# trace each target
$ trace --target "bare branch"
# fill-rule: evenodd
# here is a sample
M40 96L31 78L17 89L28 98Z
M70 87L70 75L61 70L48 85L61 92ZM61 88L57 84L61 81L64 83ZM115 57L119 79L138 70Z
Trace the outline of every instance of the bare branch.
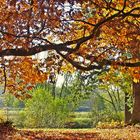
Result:
M2 93L3 94L6 92L7 82L6 69L4 62L3 64L1 64L3 68L3 71L4 75L3 73L4 79L4 89Z
M89 22L83 20L77 19L78 20L74 19L70 19L72 20L63 20L61 21L74 22L81 22L88 25L92 26L96 26L96 24L93 24Z

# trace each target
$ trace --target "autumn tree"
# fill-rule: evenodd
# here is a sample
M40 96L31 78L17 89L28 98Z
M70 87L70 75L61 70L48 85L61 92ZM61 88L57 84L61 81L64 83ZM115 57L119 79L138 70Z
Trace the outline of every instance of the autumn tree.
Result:
M106 67L112 67L121 69L122 72L128 72L131 76L134 82L133 86L134 100L134 108L132 116L132 122L140 122L140 107L139 109L140 101L140 47L140 4L139 0L84 0L86 1L78 0L47 0L49 1L41 0L40 1L34 0L0 0L0 42L1 72L3 76L1 81L5 81L5 87L12 86L14 90L23 87L21 90L28 87L29 88L36 82L45 80L49 77L50 73L58 73L59 71L68 70L72 71L78 69L85 71L106 69ZM45 59L41 61L33 60L32 56L44 51L47 51ZM16 87L17 82L22 82L21 87ZM15 83L8 82L9 80ZM22 95L21 91L20 95Z

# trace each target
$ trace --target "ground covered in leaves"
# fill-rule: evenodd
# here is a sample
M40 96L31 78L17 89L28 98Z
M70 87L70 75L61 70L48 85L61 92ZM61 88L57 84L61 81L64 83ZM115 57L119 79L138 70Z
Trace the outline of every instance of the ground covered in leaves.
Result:
M131 126L119 129L76 129L78 130L72 129L58 129L40 130L36 129L32 130L25 129L19 130L12 127L9 127L7 123L7 126L3 125L0 126L0 140L140 140L140 128L138 127L133 127Z

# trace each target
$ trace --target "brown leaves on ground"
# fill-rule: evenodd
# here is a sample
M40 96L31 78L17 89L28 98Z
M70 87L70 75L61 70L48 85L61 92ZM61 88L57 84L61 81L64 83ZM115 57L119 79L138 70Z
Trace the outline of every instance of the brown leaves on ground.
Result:
M7 128L7 133L4 133L5 137L3 136L1 140L101 140L99 139L98 138L98 133L95 132L97 131L90 131L86 130L88 131L80 130L58 130L60 129L54 130L55 129L46 131L42 130L20 130L14 131L12 134Z
M0 140L8 140L7 138L9 137L10 138L11 137L11 139L14 134L17 130L12 126L12 123L8 121L4 123L0 123ZM10 139L9 140L10 140Z
M100 129L96 131L99 133L99 138L100 136L101 140L140 140L140 128L138 127L128 126L128 127L120 129Z
M136 127L128 127L120 129L81 129L76 130L68 129L59 129L41 130L37 130L39 129L33 130L17 130L11 127L7 126L2 126L1 124L0 129L0 139L3 140L139 140L140 138L140 128Z

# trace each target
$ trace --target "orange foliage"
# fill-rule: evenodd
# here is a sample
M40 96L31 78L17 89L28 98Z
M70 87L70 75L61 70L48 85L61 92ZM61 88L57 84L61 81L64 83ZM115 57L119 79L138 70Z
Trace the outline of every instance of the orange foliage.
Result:
M46 59L45 63L43 65L45 69L48 64L48 74L52 72L57 73L60 71L62 65L62 72L70 69L75 70L71 68L71 65L78 69L84 70L102 69L107 66L110 65L117 68L122 67L122 71L130 72L135 82L139 82L140 78L140 39L139 35L140 19L140 4L139 0L114 0L110 1L104 0L93 0L95 1L88 0L84 1L80 0L71 1L73 0L55 0L47 1L43 0L41 1L33 0L29 1L23 0L22 1L12 0L4 1L0 0L0 40L1 44L0 51L0 57L2 58L6 56L18 56L23 57L17 60L13 57L7 65L7 70L9 77L7 82L14 89L22 90L23 88L27 89L31 89L30 84L33 85L38 82L42 82L47 79L48 75L37 68L38 61L33 61L33 59L27 57L43 51L47 51L51 52L51 60ZM16 81L17 75L22 82L22 86L18 86L18 82ZM65 63L58 63L65 59ZM54 57L57 53L59 57ZM47 53L45 57L47 59Z

